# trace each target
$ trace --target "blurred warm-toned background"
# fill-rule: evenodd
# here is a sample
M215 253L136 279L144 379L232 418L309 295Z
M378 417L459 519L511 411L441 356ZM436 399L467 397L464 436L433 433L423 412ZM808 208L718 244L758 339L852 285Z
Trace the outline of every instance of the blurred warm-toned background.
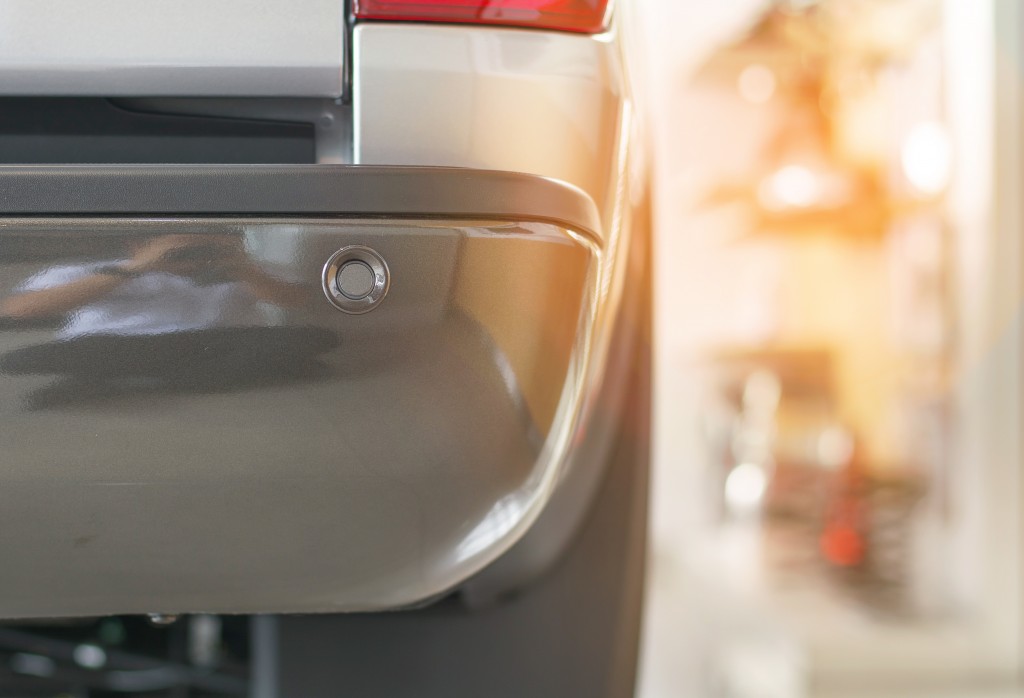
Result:
M900 696L980 698L1016 696L1024 663L1020 435L1020 295L1022 167L1020 99L1024 8L1014 0L638 0L644 29L635 48L645 57L647 79L641 91L649 113L656 173L658 357L653 535L640 697L774 698Z

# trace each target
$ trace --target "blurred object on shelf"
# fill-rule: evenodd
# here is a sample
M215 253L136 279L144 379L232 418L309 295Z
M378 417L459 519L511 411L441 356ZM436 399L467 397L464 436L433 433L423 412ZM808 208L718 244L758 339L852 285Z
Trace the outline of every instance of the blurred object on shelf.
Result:
M853 430L839 419L841 401L832 378L832 358L828 350L720 351L710 361L718 413L706 430L710 452L718 454L717 473L722 526L732 522L760 527L762 561L773 583L799 586L816 577L834 581L847 595L880 611L906 615L913 604L905 597L910 586L911 530L915 508L927 486L920 474L909 469L868 464L858 450Z
M755 514L760 511L774 468L774 454L775 420L781 394L781 386L777 376L767 371L756 371L744 380L741 401L741 408L731 435L731 449L733 466L726 476L724 492L726 508L732 516L738 517Z
M926 484L918 473L891 468L883 474L874 473L858 463L856 456L834 483L834 489L828 501L824 527L820 539L820 548L824 559L831 567L830 574L857 598L878 610L896 614L907 613L910 605L907 594L911 584L912 530L915 507L925 493Z
M712 398L717 406L718 417L706 430L711 450L718 455L718 498L722 503L720 521L752 515L772 515L779 504L779 485L789 479L790 463L808 461L814 466L813 433L831 426L832 401L828 387L831 372L828 355L818 351L741 351L721 352L712 357L709 366L716 392ZM756 489L757 497L749 497Z

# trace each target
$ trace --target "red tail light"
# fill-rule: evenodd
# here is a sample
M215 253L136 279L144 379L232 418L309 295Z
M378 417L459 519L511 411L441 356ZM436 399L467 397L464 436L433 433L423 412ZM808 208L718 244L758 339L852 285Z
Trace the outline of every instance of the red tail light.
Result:
M354 10L357 18L363 19L510 25L588 33L597 33L605 29L609 0L355 0Z

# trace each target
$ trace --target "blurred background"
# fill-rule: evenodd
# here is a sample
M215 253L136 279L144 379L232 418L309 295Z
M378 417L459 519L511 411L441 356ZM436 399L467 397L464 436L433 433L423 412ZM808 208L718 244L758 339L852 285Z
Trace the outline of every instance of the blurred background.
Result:
M640 697L777 698L880 696L1018 697L1022 663L1024 527L1021 522L1020 299L1022 155L1020 97L1024 8L1015 0L639 0L644 29L639 41L648 79L642 90L650 115L656 167L658 344L653 530Z

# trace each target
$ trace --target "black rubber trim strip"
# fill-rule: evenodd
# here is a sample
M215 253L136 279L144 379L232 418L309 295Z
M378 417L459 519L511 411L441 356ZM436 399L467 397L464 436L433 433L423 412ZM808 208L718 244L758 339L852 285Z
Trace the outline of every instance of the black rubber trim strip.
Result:
M355 51L354 46L356 21L353 0L344 0L344 54L342 70L342 93L340 97L342 104L350 105L352 101L352 96L354 81L354 65Z
M487 218L550 221L600 239L600 221L595 203L581 190L559 181L528 174L458 168L358 166L350 165L299 166L229 165L220 166L111 165L107 166L0 166L0 215L318 215Z

